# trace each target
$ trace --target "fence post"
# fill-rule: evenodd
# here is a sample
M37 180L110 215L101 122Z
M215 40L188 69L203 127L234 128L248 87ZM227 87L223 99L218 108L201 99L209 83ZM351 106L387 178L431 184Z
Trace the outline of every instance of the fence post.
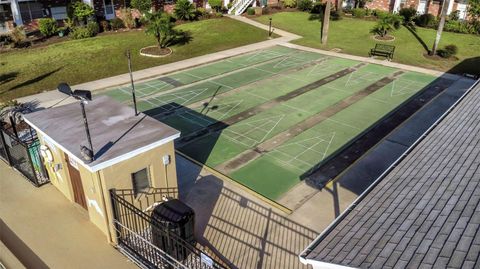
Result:
M35 167L34 167L32 158L30 154L30 147L26 142L25 144L20 141L19 141L21 146L26 150L26 154L28 157L28 162L33 172L33 179L31 179L33 184L37 187L39 187L39 185L37 173Z
M113 224L115 228L115 238L117 242L118 242L121 237L119 233L120 233L120 227L118 224L119 218L118 207L116 199L116 190L117 189L113 188L109 190L113 214Z
M11 158L10 151L9 153L9 148L6 143L3 130L3 126L0 130L0 134L1 140L0 138L3 148L5 149L6 159L7 162L9 166L12 166L13 164Z

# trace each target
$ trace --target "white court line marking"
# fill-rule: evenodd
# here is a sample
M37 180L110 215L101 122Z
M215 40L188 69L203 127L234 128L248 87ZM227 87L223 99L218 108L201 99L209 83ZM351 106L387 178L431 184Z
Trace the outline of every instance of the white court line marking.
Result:
M232 111L241 104L244 100L242 98L242 100L235 102L234 101L221 104L218 104L218 106L224 106L232 104L236 104L234 106L230 106L230 107L226 112L222 113L220 117L219 116L218 120L222 120L223 119ZM220 114L221 112L218 111L222 108L213 111L211 110L210 110L211 112L209 113L215 115L215 113L219 113ZM207 115L207 114L208 113L204 114Z
M336 135L336 132L332 132L329 141L319 137L324 137L324 135L306 139L299 141L283 145L276 148L271 152L269 153L271 157L285 164L287 164L301 171L305 171L305 169L302 169L298 163L302 163L312 167L308 170L314 169L319 163L311 163L310 159L309 161L302 159L301 160L301 156L308 152L313 152L322 155L320 161L324 160L333 140ZM303 151L295 155L286 152L281 149L290 146L297 146L305 149ZM324 142L329 142L324 150L320 151L313 148ZM305 146L302 142L314 140L318 138L318 141L310 146ZM281 158L274 155L275 153L279 153L289 159L289 161L282 160ZM312 161L317 162L316 159Z
M224 131L225 137L237 143L244 145L248 147L252 147L263 142L278 125L282 121L285 116L283 113L282 115L278 115L245 123L241 123L232 127L245 126L251 127L248 131L241 133L237 132L234 130L228 128ZM262 138L258 139L254 137L253 138L248 136L250 134L255 131L265 132ZM244 143L241 139L246 140L244 139L251 141L251 144ZM275 122L273 126L269 128L264 127L274 122ZM254 124L260 121L264 121L260 125ZM271 119L277 119L275 120Z

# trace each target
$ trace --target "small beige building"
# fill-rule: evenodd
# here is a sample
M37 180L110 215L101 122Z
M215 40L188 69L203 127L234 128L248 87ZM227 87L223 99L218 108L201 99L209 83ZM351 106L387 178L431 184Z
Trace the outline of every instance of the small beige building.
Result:
M137 116L132 108L121 104L106 96L95 96L94 100L85 105L94 154L94 160L89 163L84 160L79 147L88 145L81 108L78 102L73 103L24 115L25 121L37 131L41 144L43 158L52 184L70 200L88 213L89 218L102 232L106 234L109 242L115 242L112 209L109 190L113 188L120 189L131 189L138 196L152 188L177 188L177 181L175 159L174 140L180 136L180 132L142 113Z

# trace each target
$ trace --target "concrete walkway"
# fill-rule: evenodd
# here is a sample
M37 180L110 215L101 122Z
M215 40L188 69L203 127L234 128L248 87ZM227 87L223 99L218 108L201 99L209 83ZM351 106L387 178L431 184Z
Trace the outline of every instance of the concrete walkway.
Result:
M0 161L0 238L2 242L16 258L11 257L7 252L0 252L0 260L17 265L19 260L26 268L117 268L133 269L137 267L111 246L107 243L106 236L99 231L89 220L83 210L78 208L70 202L51 184L36 188L18 173Z
M258 50L267 48L288 42L299 37L295 35L284 32L285 36L235 48L196 57L180 61L132 72L135 82L146 80L153 79L159 76L205 64L232 57ZM66 104L73 101L73 98L67 98L56 90L45 92L20 98L17 100L23 103L31 102L35 104L40 108L46 108L54 106ZM72 86L72 89L81 89L95 91L130 83L130 75L126 73L124 74L115 76L75 85Z

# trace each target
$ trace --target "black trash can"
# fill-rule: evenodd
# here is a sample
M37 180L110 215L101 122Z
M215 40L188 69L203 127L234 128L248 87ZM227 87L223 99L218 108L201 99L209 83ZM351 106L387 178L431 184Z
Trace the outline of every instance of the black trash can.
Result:
M196 241L194 235L195 213L189 206L177 199L172 199L161 204L155 207L152 213L152 243L177 260L182 261L187 258L190 253L190 249L184 242L180 242L177 238L179 237L188 243L195 245Z

